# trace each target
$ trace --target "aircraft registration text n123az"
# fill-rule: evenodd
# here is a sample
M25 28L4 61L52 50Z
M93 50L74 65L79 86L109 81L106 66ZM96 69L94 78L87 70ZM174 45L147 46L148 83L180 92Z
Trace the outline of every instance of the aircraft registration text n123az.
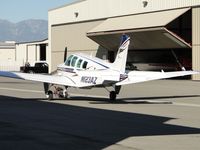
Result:
M98 78L96 77L86 76L82 76L81 78L81 82L91 84L96 84L96 82Z

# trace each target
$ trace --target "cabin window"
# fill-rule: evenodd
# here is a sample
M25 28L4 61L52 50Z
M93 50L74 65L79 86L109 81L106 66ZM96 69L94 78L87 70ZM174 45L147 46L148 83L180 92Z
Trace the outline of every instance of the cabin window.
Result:
M84 61L82 68L86 69L88 62Z
M77 68L80 68L81 66L81 64L83 60L81 59L79 59L77 63Z
M79 57L74 56L71 63L71 66L74 67L78 58Z
M70 55L65 63L65 65L70 66L71 61L73 57L73 55L71 55L71 57Z

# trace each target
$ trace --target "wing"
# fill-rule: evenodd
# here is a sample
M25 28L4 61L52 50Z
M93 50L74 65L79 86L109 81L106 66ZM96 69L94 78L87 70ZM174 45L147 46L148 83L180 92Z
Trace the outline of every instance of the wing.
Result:
M69 77L64 76L52 75L35 74L22 73L14 72L0 71L0 76L12 78L25 80L41 82L55 84L67 86L76 87L76 83Z
M117 83L116 85L123 85L137 83L149 81L161 79L176 77L189 75L198 74L200 73L200 72L190 71L183 71L167 72L158 72L142 71L132 71L128 73L128 78L126 78L126 79L122 81Z

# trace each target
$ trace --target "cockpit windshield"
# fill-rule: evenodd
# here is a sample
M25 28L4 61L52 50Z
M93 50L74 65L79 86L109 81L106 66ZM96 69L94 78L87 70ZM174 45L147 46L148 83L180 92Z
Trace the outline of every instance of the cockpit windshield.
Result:
M71 63L71 66L74 67L78 58L77 56L74 56Z
M70 66L71 61L73 57L73 55L70 55L66 61L65 64L66 66Z
M77 66L75 67L80 68L81 67L81 63L84 61L81 59L79 59L77 63Z
M70 55L66 61L65 62L66 67L67 66L74 67L82 69L86 69L87 67L88 62L83 60L83 59L80 58L74 55Z

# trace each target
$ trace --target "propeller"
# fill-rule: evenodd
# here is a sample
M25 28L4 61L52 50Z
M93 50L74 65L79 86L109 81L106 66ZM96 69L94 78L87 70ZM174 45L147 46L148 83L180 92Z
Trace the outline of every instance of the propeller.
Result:
M67 55L67 47L65 47L64 56L64 63L66 61Z

